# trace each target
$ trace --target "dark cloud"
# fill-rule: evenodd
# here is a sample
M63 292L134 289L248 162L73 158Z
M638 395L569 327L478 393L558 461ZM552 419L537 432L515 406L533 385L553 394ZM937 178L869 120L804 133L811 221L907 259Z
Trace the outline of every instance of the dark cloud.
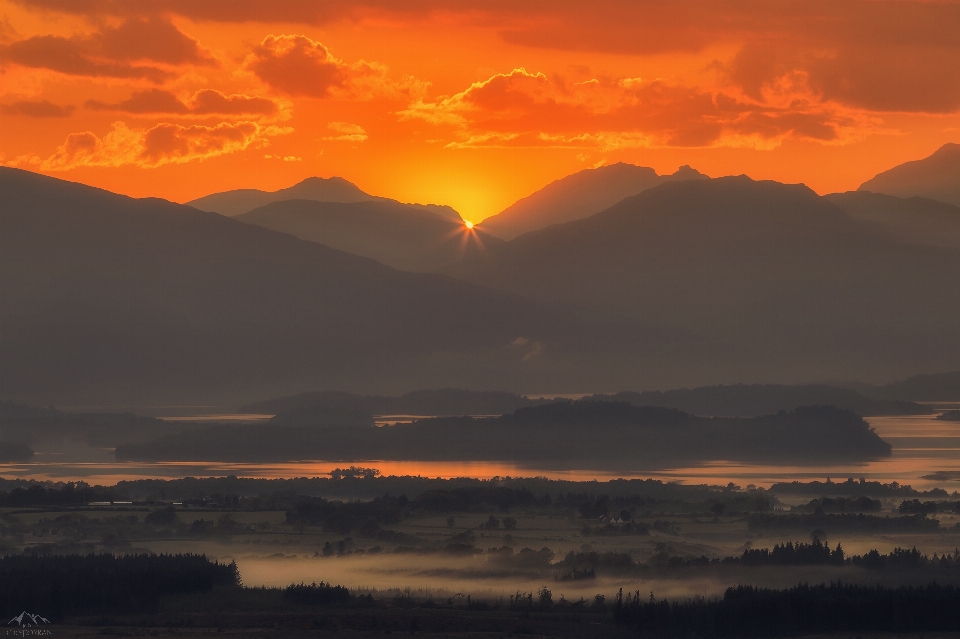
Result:
M461 0L455 3L441 0L329 0L325 2L305 2L301 0L207 0L199 3L192 0L15 0L28 8L76 14L149 17L178 15L201 21L228 22L300 23L317 26L335 22L390 21L400 23L426 20L436 16L494 29L504 41L521 46L562 50L638 55L681 53L704 54L712 47L740 48L740 55L720 63L735 86L755 96L789 76L806 75L809 90L828 100L868 110L942 113L960 111L960 3L954 1L898 0L595 0L586 3L579 0Z
M301 35L286 35L276 36L270 35L254 48L246 61L245 66L269 86L289 95L323 98L329 96L332 89L342 87L346 84L349 72L349 68L331 55L328 49L321 43Z
M67 117L75 110L75 106L69 105L61 106L50 102L46 100L40 101L18 101L8 104L0 105L0 113L7 115L17 115L41 118L60 118Z
M169 91L158 89L153 89L134 93L130 98L117 103L107 103L89 99L84 106L89 109L120 112L134 114L227 115L272 115L279 110L275 102L266 98L240 94L226 95L216 90L206 89L198 92L186 103Z
M275 102L266 98L241 94L226 95L216 90L207 89L199 91L194 95L190 111L195 114L253 114L270 115L276 113L279 109Z
M407 99L423 92L428 84L409 75L398 80L389 79L385 65L360 60L354 63L347 63L333 56L325 45L306 36L296 34L286 35L268 35L259 45L255 46L244 62L244 67L258 77L271 88L287 95L317 98L337 97L355 99L369 99L379 96Z
M184 34L173 24L163 18L128 19L115 28L106 28L90 36L88 41L94 53L113 60L124 61L146 60L174 65L215 65L215 60L196 40Z
M179 15L195 20L232 23L254 22L317 25L347 19L358 19L365 15L376 14L417 15L441 10L446 3L435 1L384 1L368 2L349 0L327 0L320 2L301 0L274 0L267 2L260 0L141 0L134 1L119 0L13 0L16 4L36 10L86 16L101 15L120 17Z
M69 38L49 35L35 36L0 46L0 61L32 68L42 68L70 75L141 79L159 84L173 76L172 71L154 65L213 65L216 61L195 40L185 35L169 22L159 18L137 19L126 20L117 27L107 27L93 34L76 35Z
M184 114L189 112L189 108L172 93L168 91L157 89L153 89L135 93L131 97L118 103L106 103L94 100L88 100L85 104L86 108L94 110L116 111L134 114L156 113L175 114Z

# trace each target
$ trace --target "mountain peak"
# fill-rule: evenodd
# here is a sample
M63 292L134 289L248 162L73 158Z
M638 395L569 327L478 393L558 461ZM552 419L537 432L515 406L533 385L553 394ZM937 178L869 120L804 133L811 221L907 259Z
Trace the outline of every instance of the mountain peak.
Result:
M331 185L344 186L355 189L360 190L356 185L342 177L338 176L332 176L328 178L325 178L317 176L310 176L287 188L295 188L305 186L312 186ZM282 190L286 189L278 189Z
M906 162L878 174L873 178L863 183L857 190L897 196L906 198L918 196L960 206L960 144L946 143L926 158Z
M185 204L205 211L216 212L230 217L237 216L273 202L296 199L344 203L376 200L383 199L366 193L354 184L339 176L327 178L313 176L304 179L292 186L271 192L257 189L239 189L211 194L191 201Z
M946 143L936 150L930 157L935 157L960 153L960 144L956 143Z
M681 167L671 175L658 175L653 168L618 162L614 164L583 170L554 181L542 189L518 201L497 215L488 218L482 222L484 230L508 240L524 233L552 225L589 217L616 204L625 198L635 195L664 182L709 178L705 175L686 165Z
M682 165L672 174L669 177L676 180L699 179L709 179L709 176L706 175L693 168L689 165Z

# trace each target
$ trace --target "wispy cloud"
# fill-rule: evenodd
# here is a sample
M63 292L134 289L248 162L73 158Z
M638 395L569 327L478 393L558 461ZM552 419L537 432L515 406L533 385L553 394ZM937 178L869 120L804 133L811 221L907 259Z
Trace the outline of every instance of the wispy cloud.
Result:
M42 171L61 171L81 167L109 167L132 166L151 168L173 163L178 164L207 159L267 145L270 138L291 133L291 128L261 125L255 122L223 123L213 126L185 126L169 123L161 123L147 129L132 129L122 122L115 122L110 131L101 137L90 131L71 133L52 155L44 159L22 155L8 164L15 165L34 165Z

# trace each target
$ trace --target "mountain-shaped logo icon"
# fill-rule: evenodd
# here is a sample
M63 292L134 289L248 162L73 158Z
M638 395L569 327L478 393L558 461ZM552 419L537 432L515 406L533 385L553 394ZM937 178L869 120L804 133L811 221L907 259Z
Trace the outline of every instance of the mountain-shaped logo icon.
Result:
M9 625L15 622L21 627L27 627L38 626L42 624L50 624L49 620L39 615L33 614L23 611L19 615L12 618L7 625Z

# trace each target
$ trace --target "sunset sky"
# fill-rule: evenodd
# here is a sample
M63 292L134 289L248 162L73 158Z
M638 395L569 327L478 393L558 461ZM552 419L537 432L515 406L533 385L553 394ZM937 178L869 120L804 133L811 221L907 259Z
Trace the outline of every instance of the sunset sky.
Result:
M136 196L158 196L182 202L216 191L247 187L275 190L310 176L342 176L371 193L407 201L451 204L468 219L480 220L557 178L585 168L621 161L650 166L664 174L686 163L711 176L746 173L752 177L806 183L820 193L852 189L881 170L928 155L946 142L960 142L960 4L954 2L804 1L485 1L307 2L283 0L0 0L0 159L3 163Z

